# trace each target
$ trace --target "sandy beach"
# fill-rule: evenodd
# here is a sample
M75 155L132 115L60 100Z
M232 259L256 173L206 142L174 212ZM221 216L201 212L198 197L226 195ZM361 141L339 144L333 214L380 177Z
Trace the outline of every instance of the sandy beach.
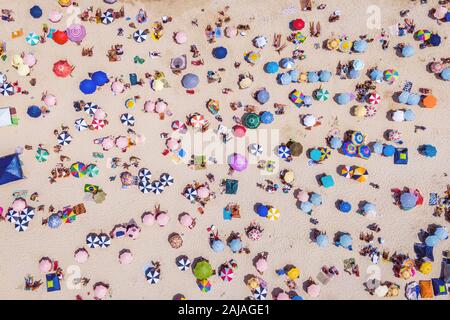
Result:
M429 204L431 192L448 199L450 142L449 84L437 73L430 72L429 64L448 57L449 24L435 20L429 11L439 6L438 1L428 0L427 4L409 0L313 1L312 11L301 11L299 1L284 0L210 1L197 0L119 1L111 5L100 1L78 0L78 7L61 7L56 0L27 0L15 2L0 0L0 9L12 9L14 21L1 21L0 41L6 42L5 59L0 60L0 71L10 83L18 82L13 95L0 96L0 107L16 108L18 124L0 127L0 157L20 152L24 179L0 185L0 204L4 218L15 200L14 193L26 191L24 200L36 213L24 232L18 232L9 220L0 221L0 299L94 299L94 284L101 282L110 286L104 299L173 299L178 293L189 299L244 299L255 295L248 285L249 274L266 281L267 299L276 299L280 291L306 299L405 299L405 286L414 281L442 279L443 253L450 248L448 239L444 239L435 245L431 273L420 273L420 265L427 261L416 256L413 244L425 242L419 235L423 229L430 235L437 227L448 228L450 215L435 215L436 206ZM214 132L220 124L231 129L245 113L243 107L233 112L230 103L255 106L254 114L269 111L275 120L256 129L246 128L246 136L239 138L231 133L226 152L217 151L215 164L207 157L205 170L195 170L187 164L196 130L187 124L187 134L177 134L187 155L177 163L167 145L167 140L161 133L173 134L172 121L185 122L188 116L198 111L211 124L203 138L217 137L221 148L226 146ZM101 10L124 8L124 16L108 24L80 20L87 33L79 45L70 40L60 45L48 37L44 43L30 45L25 38L32 32L42 36L43 23L56 30L65 30L75 21L73 11L81 13L89 7ZM342 139L348 130L363 132L368 147L378 142L408 149L408 164L400 165L372 150L370 158L349 157L329 145L330 131ZM383 80L372 83L381 100L373 117L353 115L352 107L370 104L353 100L344 105L337 104L335 94L356 92L355 86L369 80L370 71L375 67L382 72L391 68L399 72L393 84ZM284 85L277 83L277 74L289 71L283 68L272 74L265 71L266 63L292 57L295 49L304 50L304 59L295 59L294 69L302 73L330 70L333 77L327 82L300 81ZM141 168L148 168L156 180L165 172L175 180L160 194L140 192L138 186L122 188L121 173L128 170L135 177ZM110 233L116 225L129 223L132 218L140 229L139 238L111 238L108 248L89 248L86 242L88 233ZM377 264L359 251L370 244L380 252L403 254L414 261L414 276L404 279L395 272L394 262L380 258ZM74 108L74 101L94 102L106 112L108 124L100 130L76 130L74 120L84 118L89 125L96 118ZM100 172L94 176L57 178L50 184L51 171L60 163L69 168L76 162L95 165ZM51 229L43 220L64 208L83 203L87 212L76 216L75 221ZM372 39L364 53L326 49L327 39L359 39L363 34ZM392 188L420 190L424 203L405 211L393 201ZM212 289L206 293L199 289L193 269L198 257L206 258L217 273L208 278ZM58 270L40 271L39 260L47 256L61 268L60 290L47 292L46 275ZM183 194L185 185L207 182L210 194L200 214L201 201L191 203ZM93 140L110 136L142 140L122 151L115 147L106 151ZM91 94L82 94L80 82L101 69L110 80ZM367 291L363 283L374 277L387 286L398 285L398 292L391 297L380 297ZM357 59L365 63L357 79L340 79L336 72L337 63L347 64ZM301 143L304 153L288 162L277 155L277 147L291 139ZM166 212L171 220L164 226L142 224L141 215L157 206ZM322 204L314 207L310 215L301 210L297 195L300 190L321 195ZM31 52L37 60L27 75L21 76L12 64L13 56ZM365 167L368 172L367 181L361 183L340 176L341 165ZM441 45L419 48L421 42L414 37L416 30L428 30L442 39ZM208 24L214 26L222 11L231 18L221 26L222 35L210 43L204 31ZM421 94L421 102L414 105L400 104L397 97L408 81L412 83L411 92ZM37 119L26 114L31 105L46 106L41 98L45 92L58 101ZM235 152L242 153L249 163L246 169L229 174L227 159ZM307 39L296 45L286 39L294 32L289 24L300 17L306 23L301 32ZM156 21L163 27L159 41L149 35L141 44L132 38L136 30L154 29ZM288 97L295 88L314 100L311 106L298 108ZM276 272L289 264L301 271L294 290L287 285L288 276ZM254 212L258 202L280 211L279 220L271 221ZM221 265L232 259L237 265L232 282L226 282L219 277ZM103 203L96 203L84 189L85 183L99 186L107 195ZM248 252L232 252L225 242L233 231L240 233L242 245ZM149 284L145 275L149 261L160 263L159 283ZM164 100L169 110L162 120L156 111L144 112L144 104ZM52 70L58 60L66 60L75 69L66 77L57 77ZM415 116L413 121L392 121L389 111L411 109ZM394 28L406 18L413 19L415 31L400 37ZM268 269L261 275L254 266L254 259L260 252L268 252ZM187 55L187 67L178 74L171 72L171 58ZM263 229L260 241L251 241L244 231L254 221ZM210 241L211 225L225 244L223 252L213 252ZM335 266L340 273L322 284L318 276L323 266ZM223 219L223 210L230 202L240 205L240 218ZM333 244L340 231L352 235L352 250ZM329 245L321 248L310 238L313 228L327 234ZM239 184L236 194L222 193L221 179L236 179ZM314 163L310 159L310 150L327 147L331 157ZM54 151L60 132L68 132L73 140L58 152ZM199 84L191 89L182 86L182 76L191 73L198 76ZM24 278L29 275L43 283L37 290L24 290ZM248 89L238 89L239 76L248 71L254 80ZM394 47L401 43L412 45L415 51L411 57L403 57ZM252 95L263 87L271 94L268 103L260 104ZM221 122L205 107L210 99L219 101ZM193 267L181 272L175 263L182 254L190 258ZM344 260L354 258L359 270L359 276L344 271ZM112 46L122 44L120 61L111 62L107 55ZM178 221L181 213L188 213L197 222L191 230ZM162 72L168 86L159 91L153 89L157 71ZM74 251L85 247L90 258L83 264L74 260ZM380 28L369 28L373 16L369 6L379 7ZM276 162L273 173L258 168L257 161L270 159ZM357 210L366 202L376 205L376 215L367 216ZM134 259L128 264L119 263L119 252L124 249L131 250ZM436 157L426 157L418 151L422 145L433 145L437 151ZM249 30L238 30L233 38L225 36L225 28L248 24ZM302 121L304 115L313 115L321 124L308 129ZM258 157L248 153L247 147L254 143L262 145L265 151ZM180 248L173 248L167 238L177 232L184 241ZM288 185L279 178L283 169L295 174L295 181ZM331 96L325 101L318 101L313 92L325 87ZM287 46L278 53L272 44L274 34L281 34L281 42ZM386 138L388 130L398 130L402 135L400 144ZM432 108L423 107L425 94L436 96L437 105ZM309 22L320 22L321 28L318 38L310 35ZM308 295L308 279L321 287L318 296ZM334 186L326 189L319 179L324 174L333 176ZM256 184L267 185L266 178L280 186L275 192L268 192ZM384 50L379 40L383 28L389 35L389 47ZM119 118L126 113L134 117L135 125L126 127ZM43 10L41 18L32 18L29 8L36 4ZM214 58L212 51L218 47L227 48L225 59ZM40 163L35 157L39 148L49 151L48 159ZM62 13L61 21L53 23L47 18L53 9ZM110 88L119 79L125 86L123 93L113 93ZM252 42L258 36L266 37L267 45L257 49ZM244 57L250 50L260 55L253 65ZM111 168L114 156L132 166ZM131 72L144 81L142 85L129 85ZM342 200L353 205L349 214L338 209ZM135 22L140 8L148 15L146 23ZM208 83L207 71L214 71L222 80ZM374 234L371 243L360 240L360 232ZM187 38L179 44L173 40L177 31ZM83 277L90 280L87 284L76 286L73 281ZM276 114L275 103L285 105L284 114ZM93 56L82 56L82 49L93 47ZM125 101L137 97L134 108L126 108ZM329 16L338 10L339 20L329 23ZM22 28L24 34L12 40L11 33ZM194 59L190 46L195 45L201 55ZM273 141L263 141L262 134L273 134ZM378 224L379 232L369 230L368 225ZM432 89L432 93L419 93L420 88ZM160 22L164 16L173 18L169 23ZM148 52L159 52L161 57L151 57ZM35 202L29 198L35 191L38 195ZM216 180L209 182L206 174L212 174ZM447 293L432 299L448 299ZM400 17L401 10L409 10L406 16ZM135 168L130 157L139 159ZM233 91L224 95L223 88L229 88ZM103 154L102 158L92 156L95 152ZM316 8L326 2L324 10ZM448 202L441 205L448 210Z

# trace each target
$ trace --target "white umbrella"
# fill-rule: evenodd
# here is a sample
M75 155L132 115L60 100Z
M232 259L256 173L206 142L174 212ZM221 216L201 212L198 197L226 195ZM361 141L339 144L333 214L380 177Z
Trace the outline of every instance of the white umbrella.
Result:
M26 207L20 214L20 218L26 221L27 222L31 221L34 218L35 214L34 208L30 207Z
M63 146L70 144L72 140L72 138L70 134L64 131L59 134L57 138L58 143Z
M303 119L303 124L307 127L311 127L315 125L316 123L316 118L312 115L306 115Z
M265 300L267 296L267 289L264 287L263 287L260 286L255 289L253 294L255 299L258 300Z
M261 155L263 152L263 147L261 145L257 144L251 144L248 149L251 154L257 156L257 155Z
M262 48L266 46L267 44L267 38L264 36L258 36L253 39L253 44L258 48Z
M111 239L110 238L106 233L103 233L98 236L99 240L99 247L104 248L105 248L109 247L111 243Z
M13 95L15 91L13 86L9 83L5 82L0 87L0 94L4 96L9 96Z
M141 180L138 185L139 190L143 193L145 194L150 192L152 190L151 185L151 183L147 180Z
M19 232L22 232L27 230L29 222L25 219L19 218L15 223L15 230Z
M76 129L76 130L81 131L86 130L88 127L88 125L86 121L82 118L75 120L74 125Z
M178 259L176 263L179 270L184 271L188 270L189 269L191 265L191 261L186 257L182 257L184 258Z
M147 280L150 284L156 284L160 279L160 272L154 268L150 267L145 271L145 275Z
M6 219L7 221L12 223L16 223L16 221L20 218L20 214L19 212L12 210L14 209L9 209L6 215Z
M404 115L404 111L400 110L395 111L392 115L392 119L396 122L403 122L405 120Z
M195 200L197 195L197 191L194 188L190 187L188 188L186 188L183 194L189 201L191 201Z
M91 233L87 235L86 239L86 243L89 248L96 248L100 246L100 239L97 234Z

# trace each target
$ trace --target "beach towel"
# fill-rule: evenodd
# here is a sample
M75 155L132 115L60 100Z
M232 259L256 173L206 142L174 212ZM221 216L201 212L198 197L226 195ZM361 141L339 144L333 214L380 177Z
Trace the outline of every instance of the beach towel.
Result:
M432 282L433 290L435 296L446 295L448 294L446 284L444 280L438 278L434 278L430 281Z
M438 200L439 198L437 193L430 193L429 205L432 206L436 206L438 202Z
M433 292L433 288L432 281L430 280L422 280L420 281L419 282L420 290L420 294L422 298L432 298L434 297Z

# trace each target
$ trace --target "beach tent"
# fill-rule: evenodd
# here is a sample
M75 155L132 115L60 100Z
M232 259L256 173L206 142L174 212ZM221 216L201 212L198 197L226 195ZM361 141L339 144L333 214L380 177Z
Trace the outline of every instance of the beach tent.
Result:
M0 108L0 127L3 127L12 125L11 112L9 107L5 107L7 108Z
M4 156L0 158L0 185L1 185L22 179L24 178L23 173L18 154L12 154L10 155Z

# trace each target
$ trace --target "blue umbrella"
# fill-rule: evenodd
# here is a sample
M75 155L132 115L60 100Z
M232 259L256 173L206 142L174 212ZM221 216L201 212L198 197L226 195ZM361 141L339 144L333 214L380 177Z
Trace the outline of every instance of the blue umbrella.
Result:
M429 40L428 39L428 43L429 43L433 46L439 46L441 43L441 37L437 34L432 34Z
M319 81L319 74L318 76L317 72L308 72L307 75L307 81L310 83L315 83Z
M284 145L278 147L278 156L284 159L288 158L291 154L291 153L290 149L286 146L282 146Z
M309 156L313 161L320 161L320 159L322 155L321 151L317 149L314 149L310 151Z
M230 249L234 252L238 252L242 247L242 243L240 239L233 239L229 244Z
M339 149L341 148L343 143L342 139L338 138L340 137L333 136L330 140L330 147L333 149Z
M196 87L199 83L199 77L196 75L191 73L187 73L189 74L184 75L181 82L182 82L182 86L187 89L191 89Z
M338 245L339 245L350 250L352 250L352 240L351 236L347 234L343 234L342 236L341 234L339 241Z
M442 71L440 75L443 80L448 81L450 80L450 67L448 67L443 70Z
M426 144L419 147L419 152L423 155L427 157L435 157L437 153L437 149L433 145L427 144Z
M36 19L41 17L42 15L42 9L38 6L36 5L32 7L29 11L31 16Z
M416 205L417 200L413 193L406 192L408 193L403 193L400 197L400 203L403 209L408 210L414 208Z
M94 81L97 86L102 86L107 83L110 82L106 73L102 71L96 71L91 75L91 79Z
M316 193L312 193L310 196L310 197L309 201L315 206L320 206L322 203L322 199L321 195Z
M312 105L313 101L313 100L312 96L304 96L304 98L303 102L306 107L308 107Z
M408 105L418 105L421 99L420 95L413 93L409 95L407 102Z
M41 116L41 110L38 106L32 105L34 106L31 106L27 109L27 113L30 117L35 118L37 118Z
M450 22L450 12L447 12L447 13L444 19L445 22Z
M293 68L295 64L295 61L291 58L284 58L280 60L280 66L285 69L288 68Z
M425 244L430 247L432 247L436 246L439 242L440 241L438 237L434 235L430 235L432 236L428 236L425 240Z
M261 204L257 208L257 214L262 217L267 217L269 208L266 206Z
M383 149L384 145L383 144L379 142L375 142L372 146L373 150L373 152L377 154L381 154L383 153Z
M351 69L348 74L348 77L351 79L355 79L359 78L360 74L361 73L357 70L353 69Z
M325 234L321 234L317 236L316 241L317 245L320 247L326 247L328 244L328 238Z
M364 203L363 210L365 214L366 212L366 214L370 212L370 211L374 211L376 210L376 206L374 204L370 203L366 203L365 205Z
M212 53L215 58L220 59L224 59L227 55L228 52L226 48L224 47L217 47L213 49Z
M390 145L384 145L383 150L383 155L389 157L394 155L395 151L396 150L394 146Z
M434 233L434 237L435 236L440 240L444 240L448 239L448 235L449 236L447 229L443 227L437 227Z
M398 96L398 99L399 103L406 104L410 95L410 93L406 91L402 91Z
M212 248L214 252L222 252L224 250L225 246L223 242L221 240L217 239L212 242L211 247Z
M298 82L298 79L300 74L298 70L296 69L292 69L294 70L290 70L288 73L290 77L292 82Z
M269 101L270 95L268 91L266 90L261 90L257 92L256 99L260 104L263 104Z
M96 84L93 80L89 79L84 79L86 80L81 81L79 85L79 88L82 93L88 95L86 94L91 94L95 92L96 90L97 85Z
M273 122L274 118L273 114L270 112L266 111L262 113L261 113L260 117L260 121L265 124L269 124Z
M403 57L410 57L414 55L415 51L413 46L411 45L407 45L403 47L401 53Z
M370 75L369 76L372 81L381 81L383 78L383 74L380 70L376 69L373 69L370 73Z
M278 72L279 68L278 64L275 62L272 61L267 63L266 64L264 68L265 72L270 73L268 74L273 74Z
M345 201L341 201L339 205L339 210L342 212L346 213L350 212L352 208L350 203L349 203Z
M356 40L353 44L353 49L355 52L362 53L366 51L368 47L368 42L365 40Z
M277 78L278 78L278 82L282 85L289 85L292 81L292 79L289 73L280 73Z
M404 111L404 117L405 121L414 121L416 117L414 111L412 109L408 109Z
M304 202L302 202L300 206L300 208L303 212L308 213L310 213L312 210L312 203L308 201Z
M349 103L351 101L351 97L349 93L341 93L336 96L336 101L339 105L343 105Z
M327 82L331 79L332 75L331 71L323 70L319 72L319 78L320 82Z
M56 214L53 214L49 216L48 221L47 223L50 228L54 229L59 227L62 223L62 221L60 217Z

